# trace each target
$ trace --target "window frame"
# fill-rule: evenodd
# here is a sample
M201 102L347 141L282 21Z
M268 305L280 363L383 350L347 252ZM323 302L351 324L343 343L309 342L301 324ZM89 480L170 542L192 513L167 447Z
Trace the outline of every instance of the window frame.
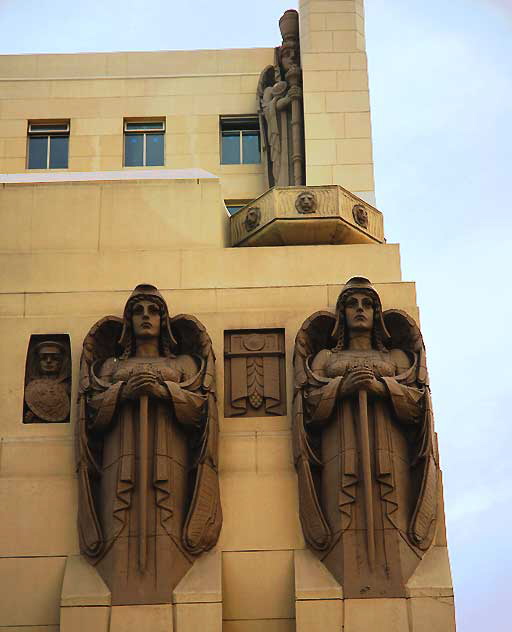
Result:
M27 123L27 138L26 161L26 169L35 170L39 169L44 170L57 170L69 168L69 151L70 129L70 119L56 119L54 120L29 120ZM51 139L56 137L64 137L68 139L67 156L67 163L66 167L50 167L51 155ZM33 138L47 138L46 155L46 167L30 167L30 140ZM41 128L48 128L46 129L36 129ZM62 129L63 125L66 128Z
M242 115L219 115L219 133L220 155L220 165L260 165L262 162L261 139L260 121L258 114L246 114ZM239 162L223 162L223 132L238 132L239 138ZM244 162L243 139L244 132L257 132L258 140L258 144L259 162ZM223 123L229 123L233 124L239 121L240 123L239 127L234 129L223 129ZM243 127L244 121L251 122L254 127Z
M154 117L144 118L125 118L123 121L123 168L155 168L165 166L165 146L166 124L166 118L162 117L152 118ZM126 165L126 137L134 134L143 134L143 165ZM147 165L147 135L161 134L163 143L163 163L160 165ZM163 126L159 129L152 129L143 127L151 124ZM128 129L128 126L137 125L141 126Z
M244 199L238 198L236 199L225 199L224 204L227 210L229 217L232 217L240 212L241 209L250 204L253 200L253 198L248 198ZM233 213L230 213L229 208L239 207L238 210Z

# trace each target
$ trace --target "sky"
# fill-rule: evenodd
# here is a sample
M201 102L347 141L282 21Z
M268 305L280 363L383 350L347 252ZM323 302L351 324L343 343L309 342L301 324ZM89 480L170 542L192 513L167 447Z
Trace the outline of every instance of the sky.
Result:
M509 407L512 353L510 280L511 274L512 230L510 195L512 172L512 0L366 0L366 31L369 62L377 205L384 214L387 241L401 244L403 279L416 281L423 333L426 343L444 479L448 539L455 589L458 629L463 632L504 632L510 629L508 604L512 562L512 417ZM138 0L66 1L0 0L0 54L11 53L261 47L279 44L277 20L286 8L297 8L297 1L261 0L255 3L226 0L183 2L155 0L144 8Z

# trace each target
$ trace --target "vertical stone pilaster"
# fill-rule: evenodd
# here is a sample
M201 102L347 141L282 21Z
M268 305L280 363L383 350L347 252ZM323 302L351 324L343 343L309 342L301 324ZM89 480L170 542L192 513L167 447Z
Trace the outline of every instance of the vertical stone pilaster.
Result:
M375 201L368 79L364 29L364 9L362 0L302 0L299 4L302 67L303 67L306 166L306 180L308 185L338 184L359 195L371 203Z

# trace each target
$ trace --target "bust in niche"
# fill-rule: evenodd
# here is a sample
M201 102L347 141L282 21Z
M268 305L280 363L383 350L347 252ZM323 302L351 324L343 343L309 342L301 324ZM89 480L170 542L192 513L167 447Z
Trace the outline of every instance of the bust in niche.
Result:
M24 402L23 423L54 423L69 421L70 405L70 366L69 349L62 343L52 339L46 339L34 345L29 345Z

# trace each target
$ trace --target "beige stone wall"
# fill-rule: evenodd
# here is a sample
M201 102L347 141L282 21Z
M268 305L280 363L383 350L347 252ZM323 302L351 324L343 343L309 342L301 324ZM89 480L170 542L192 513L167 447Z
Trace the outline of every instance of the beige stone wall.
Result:
M1 311L2 343L0 396L2 405L0 478L3 518L0 522L0 581L5 588L0 598L1 623L12 626L57 625L59 621L59 600L66 556L78 553L76 526L76 489L73 448L75 410L70 424L28 425L21 424L25 357L30 333L70 333L73 361L73 402L76 398L79 360L83 338L94 322L105 314L120 314L130 289L140 281L150 281L161 287L172 311L194 313L206 325L216 349L221 423L220 456L221 490L225 521L218 547L223 556L223 611L227 630L251 630L249 622L270 619L274 630L293 630L295 615L293 587L293 550L304 546L297 510L297 483L291 457L290 417L235 419L223 419L223 330L235 328L285 327L288 409L291 410L292 377L291 364L294 336L306 316L319 309L334 307L340 281L354 274L366 274L377 281L385 306L401 306L416 316L414 285L400 283L398 247L391 245L225 249L209 249L207 264L204 249L174 250L138 254L116 251L81 252L12 252L1 256Z
M22 55L0 56L0 173L21 173L26 171L27 125L28 120L70 118L69 171L107 171L123 169L123 118L128 117L161 117L166 119L165 152L165 169L200 167L222 177L224 198L229 199L253 199L264 191L263 165L220 165L219 115L255 114L257 110L256 89L261 70L273 60L273 49L232 50L173 52L77 54L71 55Z
M339 184L374 204L374 183L367 64L364 31L364 10L362 0L300 0L301 49L303 69L306 153L307 159L306 178L309 185Z

